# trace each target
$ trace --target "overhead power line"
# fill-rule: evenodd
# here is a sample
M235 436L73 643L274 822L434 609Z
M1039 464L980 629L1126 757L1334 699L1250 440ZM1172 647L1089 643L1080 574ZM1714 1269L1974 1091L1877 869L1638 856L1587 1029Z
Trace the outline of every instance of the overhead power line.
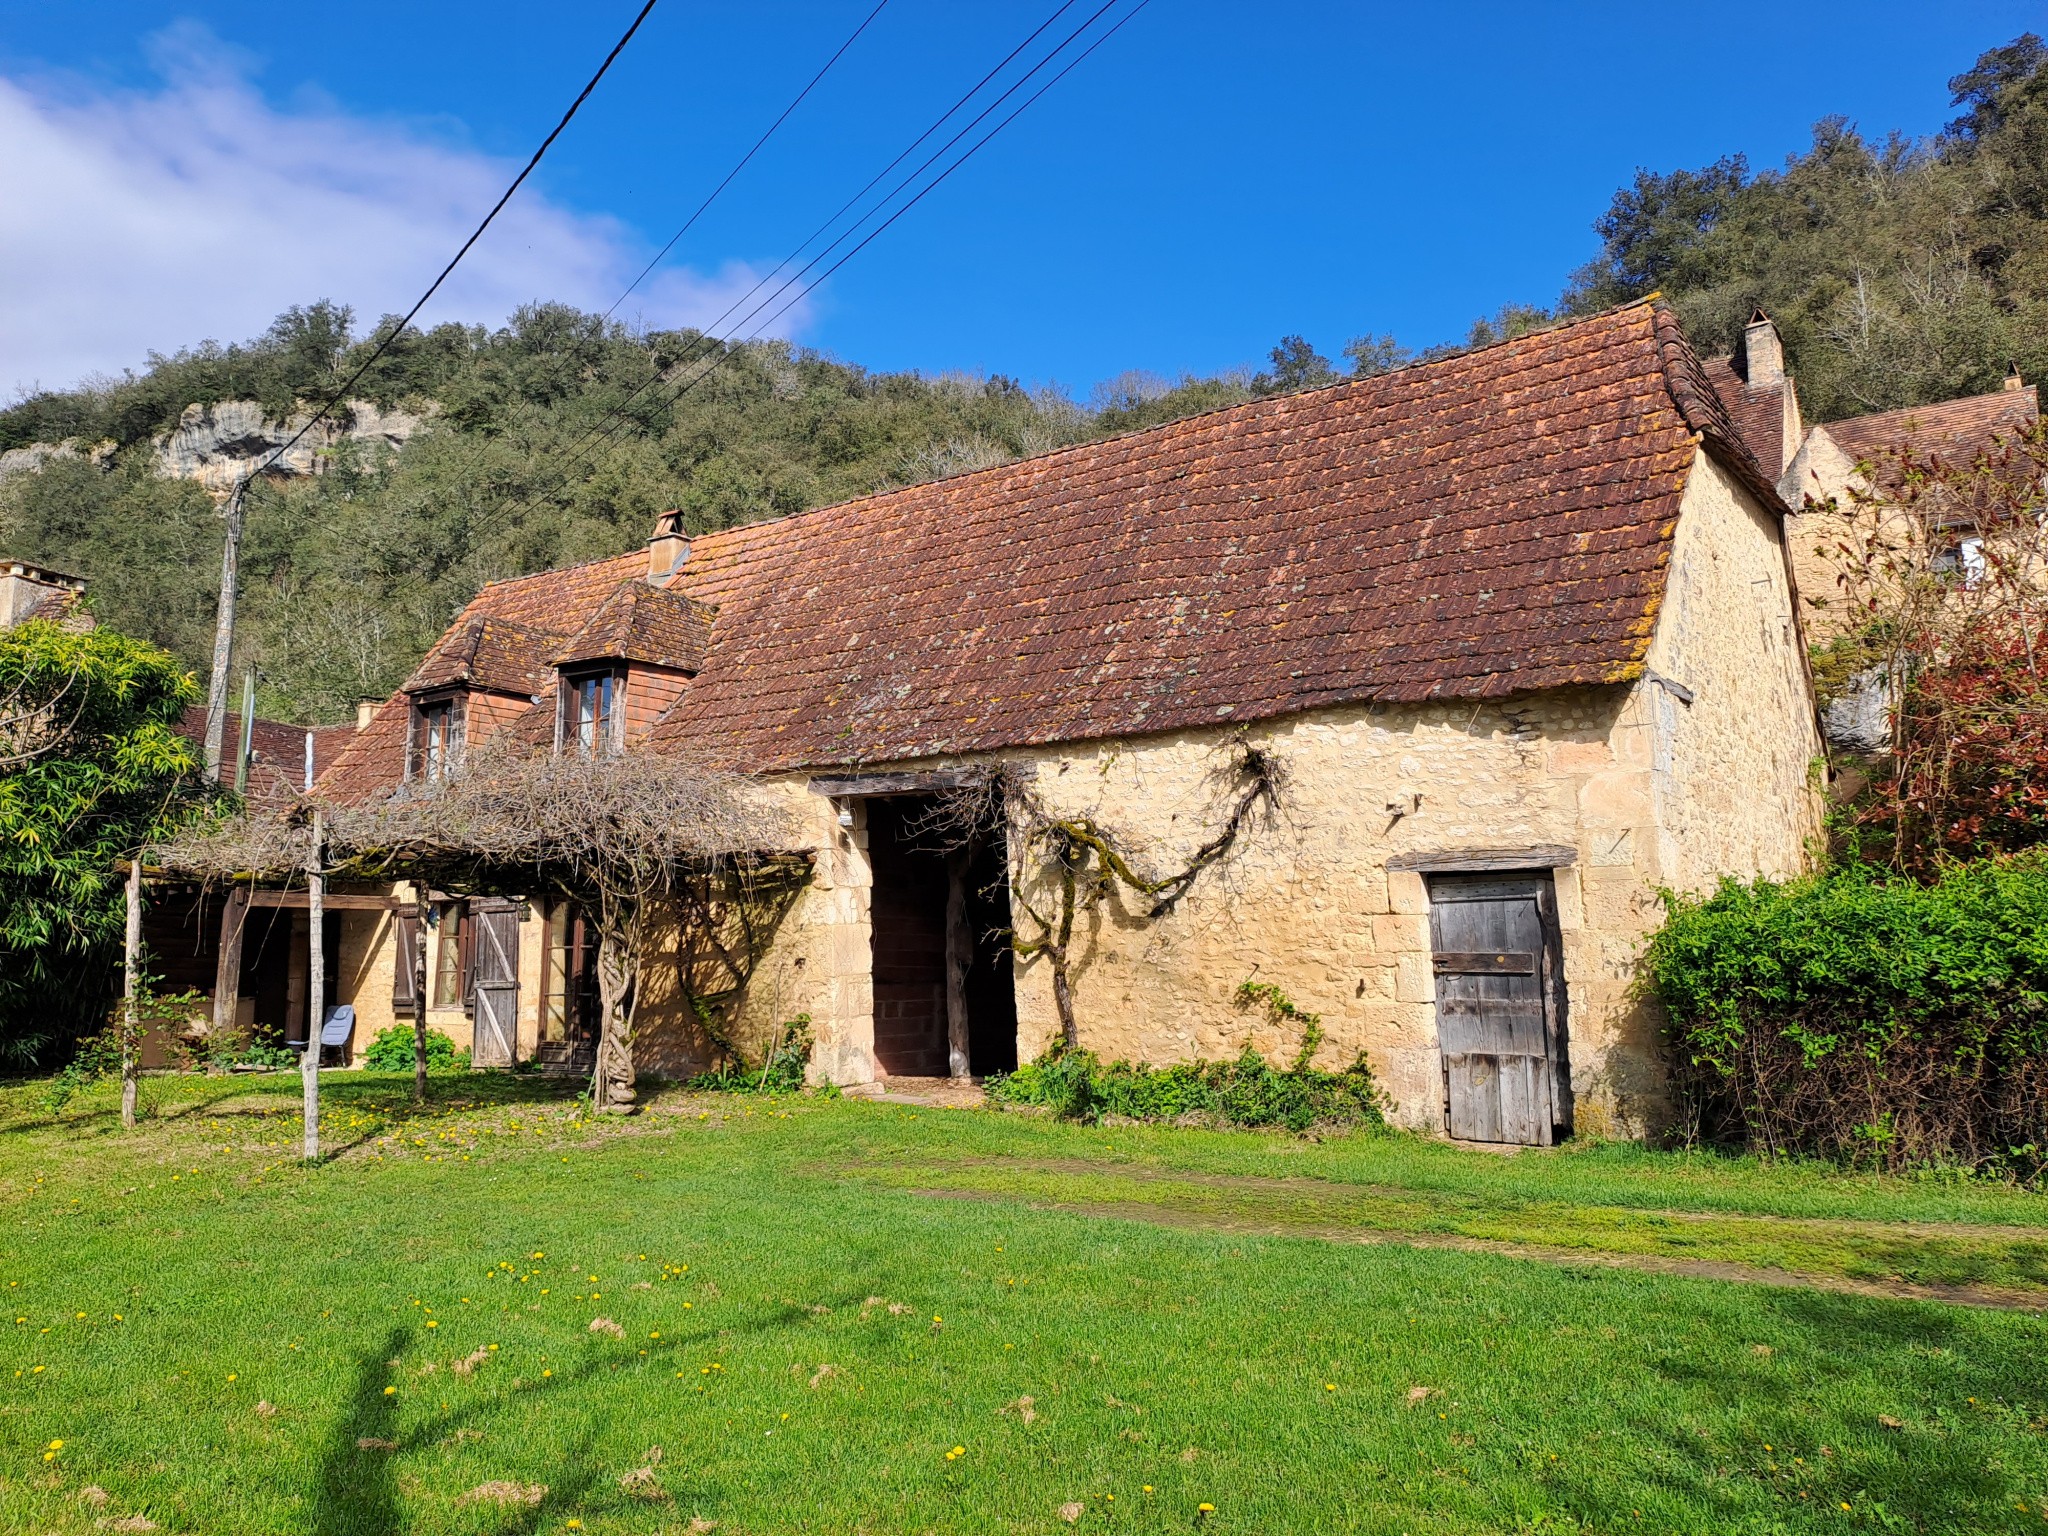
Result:
M889 3L881 0L877 4L745 154L741 158L604 313L604 318L609 318L618 308L660 264L674 247L761 149Z
M740 334L794 285L891 202L978 125L1090 29L1120 0L1108 0L914 171L793 275L749 311L725 337L707 336L699 339L704 350L679 362L682 368L701 361L711 349L718 349L706 366L680 380L659 375L644 381L574 444L561 472L566 473L587 456L587 451L615 438L627 421L605 427L635 397L655 383L678 387L654 407L653 414L671 408L733 355L736 346L752 340L912 209L1149 4L1149 0L1140 0L1017 106L858 242L763 317L750 335ZM1032 39L1028 38L975 87L795 250L713 322L714 328L754 296L840 216L950 118ZM477 530L497 523L534 504L529 495L473 526ZM1034 39L1075 1L1068 0L1030 36Z
M385 334L366 358L291 437L254 468L240 476L230 496L204 746L208 777L219 780L225 727L228 674L233 642L238 564L244 493L251 479L271 467L335 409L420 312L495 220L596 88L655 7L657 0L647 0L556 124L489 211L403 318Z
M303 427L251 474L259 473L277 460L335 408L405 330L490 226L586 101L651 12L658 0L648 0L560 119L469 237L413 305Z
M872 191L883 179L950 120L1078 0L1064 0L1051 14L931 123L894 158L801 241L768 272L704 328L710 333L768 284L819 237ZM647 388L673 381L657 371L604 413L569 449L572 460L577 450L602 431L610 421L623 415L627 406ZM686 356L671 366L681 367L698 359Z
M602 318L608 319L655 269L687 232L703 215L848 51L887 6L889 0L880 0L785 107L755 142L727 172L656 255L608 307ZM487 450L481 443L470 455L457 475L464 476L474 470ZM627 401L640 391L636 387ZM1076 0L1065 0L1070 6Z

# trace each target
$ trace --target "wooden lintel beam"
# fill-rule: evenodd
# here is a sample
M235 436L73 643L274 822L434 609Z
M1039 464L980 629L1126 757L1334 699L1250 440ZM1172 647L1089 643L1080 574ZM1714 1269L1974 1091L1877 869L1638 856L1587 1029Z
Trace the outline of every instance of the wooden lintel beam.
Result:
M326 894L323 899L323 907L328 910L356 910L397 911L401 904L396 898L355 894ZM249 905L258 908L302 910L308 908L309 900L306 891L252 890L249 895Z

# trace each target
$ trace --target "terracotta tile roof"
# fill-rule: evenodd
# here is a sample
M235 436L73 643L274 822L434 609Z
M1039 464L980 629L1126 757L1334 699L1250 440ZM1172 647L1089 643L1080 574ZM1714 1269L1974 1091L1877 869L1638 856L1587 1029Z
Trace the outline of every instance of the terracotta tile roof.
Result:
M1825 430L1852 460L1867 461L1910 442L1920 453L1966 462L1994 448L1994 439L2010 439L2034 421L2040 412L2036 385L1825 423Z
M491 583L471 601L405 686L413 690L461 681L466 668L473 675L478 655L485 658L483 687L514 683L499 691L532 694L545 691L553 657L623 583L646 572L646 554L638 551L587 565ZM402 781L411 702L403 690L380 707L319 780L323 792L341 801L355 800ZM510 653L515 635L519 645L511 669L493 669L492 660ZM495 638L486 644L484 630L502 632L507 642L502 651Z
M1709 381L1759 465L1773 475L1781 473L1787 462L1784 438L1784 383L1752 388L1734 366L1730 356L1703 360L1702 366Z
M1776 498L1669 315L1643 303L1480 351L1310 393L1261 401L1011 465L697 539L679 582L719 611L707 664L653 740L690 740L755 769L850 764L1257 719L1343 701L1495 697L1531 689L1626 680L1638 674L1661 597L1669 540L1698 432L1773 506Z
M634 661L690 672L700 670L710 639L714 612L681 593L650 586L645 579L627 578L606 598L565 648L552 658L556 666L603 659Z
M550 673L551 655L565 636L491 614L471 612L441 637L401 691L415 693L458 684L503 693L532 695L544 685Z
M303 791L306 736L313 736L315 778L327 772L356 734L353 725L307 727L258 717L254 718L251 736L252 756L247 789L249 799L262 806L279 807L290 804ZM177 732L203 750L207 712L202 704L187 708L177 726ZM241 719L237 712L227 714L224 736L225 778L232 782L234 757L240 746Z
M1777 495L1671 315L1645 302L1428 365L1225 410L1012 464L696 539L675 586L717 613L699 675L651 740L691 744L746 770L841 766L1261 719L1341 702L1501 697L1534 689L1624 682L1638 677L1657 616L1681 493L1702 445L1775 510ZM646 567L638 550L619 559L488 587L466 613L568 631ZM398 779L406 714L394 700L342 758L329 789L352 795Z

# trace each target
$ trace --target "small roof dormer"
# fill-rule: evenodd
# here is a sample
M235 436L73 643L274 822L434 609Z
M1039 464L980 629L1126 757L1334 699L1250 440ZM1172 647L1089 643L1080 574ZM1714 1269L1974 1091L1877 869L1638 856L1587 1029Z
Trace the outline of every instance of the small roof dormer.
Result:
M708 645L715 610L671 589L631 580L622 582L552 661L561 670L608 661L641 665L690 674L700 671Z

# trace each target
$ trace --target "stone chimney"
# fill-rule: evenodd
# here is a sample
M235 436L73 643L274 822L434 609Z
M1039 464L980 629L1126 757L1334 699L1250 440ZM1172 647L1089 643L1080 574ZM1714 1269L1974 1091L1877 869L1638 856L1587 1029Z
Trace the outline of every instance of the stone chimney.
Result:
M648 555L647 581L658 587L667 587L681 570L688 558L691 542L684 530L683 513L678 509L671 509L659 515L647 547Z
M30 617L46 599L63 594L82 594L87 586L83 579L21 561L0 560L0 628L11 627Z
M376 712L383 701L372 697L358 699L356 706L356 714L355 729L359 732L367 729L373 721Z
M2007 392L2017 392L2024 388L2024 381L2016 363L2009 367L2008 372L2003 381L2003 389Z
M1750 389L1781 388L1786 380L1782 342L1774 322L1758 307L1753 312L1744 332L1745 381Z

